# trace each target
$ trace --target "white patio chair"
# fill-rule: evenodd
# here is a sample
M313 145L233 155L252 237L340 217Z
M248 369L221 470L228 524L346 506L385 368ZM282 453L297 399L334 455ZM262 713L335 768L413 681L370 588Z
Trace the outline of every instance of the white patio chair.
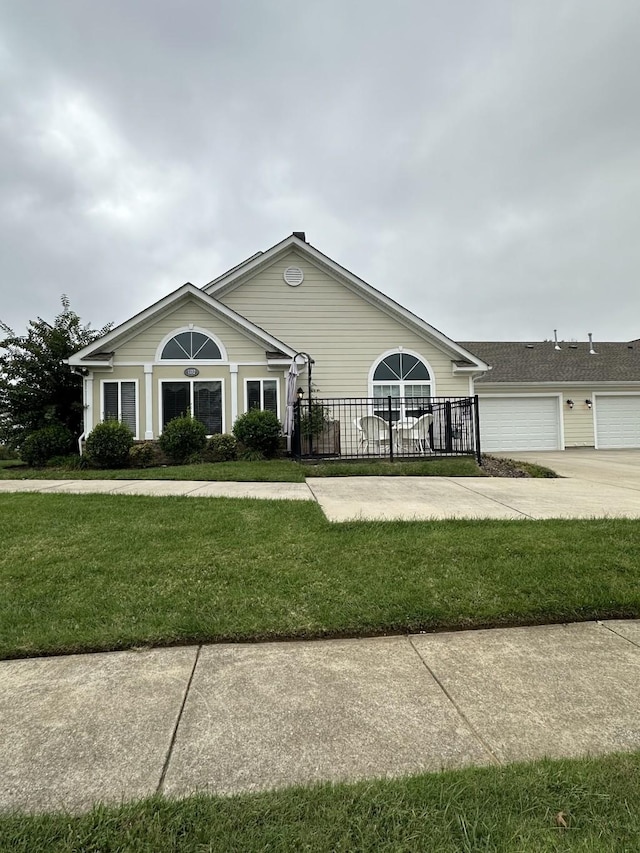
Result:
M364 433L361 422L362 418L354 418L353 423L356 430L357 441L357 445L358 451L365 449L365 445L366 441Z
M406 426L402 425L397 429L399 451L418 452L424 454L431 452L429 437L429 428L433 420L433 414L425 414L419 418L411 425Z
M390 443L390 432L386 421L375 415L369 415L361 417L360 422L364 438L363 445L363 450L368 451L370 446L377 450L378 454L382 454L385 449L388 450Z

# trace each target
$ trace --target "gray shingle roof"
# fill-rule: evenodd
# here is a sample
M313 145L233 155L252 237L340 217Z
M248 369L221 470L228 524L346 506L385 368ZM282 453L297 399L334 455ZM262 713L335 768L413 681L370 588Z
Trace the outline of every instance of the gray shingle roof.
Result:
M556 350L553 341L539 342L460 342L461 346L491 365L493 369L476 382L615 382L640 381L640 341L594 343L595 355L590 355L588 342L560 342L561 350Z

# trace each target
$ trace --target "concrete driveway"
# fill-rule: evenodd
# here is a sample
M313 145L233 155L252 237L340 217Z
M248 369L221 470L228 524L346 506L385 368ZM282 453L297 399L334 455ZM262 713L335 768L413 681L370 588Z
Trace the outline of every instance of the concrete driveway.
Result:
M470 477L462 478L429 477L423 478L391 477L308 478L307 484L329 520L336 522L355 520L423 520L459 518L526 519L573 518L640 518L640 450L601 451L579 449L554 452L501 453L494 455L539 463L553 469L560 475L560 479Z
M591 448L574 448L563 451L507 452L491 454L499 457L516 459L541 464L554 470L561 476L585 481L601 483L638 490L640 491L640 449L624 450L595 450Z

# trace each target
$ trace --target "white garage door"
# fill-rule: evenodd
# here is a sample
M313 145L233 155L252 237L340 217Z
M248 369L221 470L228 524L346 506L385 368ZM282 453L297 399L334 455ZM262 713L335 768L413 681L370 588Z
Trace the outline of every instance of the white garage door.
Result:
M560 449L559 405L557 397L524 397L502 398L479 397L479 406L481 446L482 451L543 450L555 450Z
M616 448L629 448L640 447L640 396L610 396L596 395L596 415L597 445L599 449Z

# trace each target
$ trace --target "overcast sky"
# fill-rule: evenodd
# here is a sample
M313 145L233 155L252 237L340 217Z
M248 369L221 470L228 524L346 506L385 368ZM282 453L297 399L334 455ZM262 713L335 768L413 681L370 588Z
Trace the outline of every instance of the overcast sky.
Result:
M295 230L304 230L311 244L455 339L540 340L558 334L565 339L623 340L640 337L640 2L633 0L224 0L0 0L0 318L21 333L36 315L51 320L60 309L60 294L67 293L81 318L96 327L122 321L188 280L201 286L254 252L268 248Z

